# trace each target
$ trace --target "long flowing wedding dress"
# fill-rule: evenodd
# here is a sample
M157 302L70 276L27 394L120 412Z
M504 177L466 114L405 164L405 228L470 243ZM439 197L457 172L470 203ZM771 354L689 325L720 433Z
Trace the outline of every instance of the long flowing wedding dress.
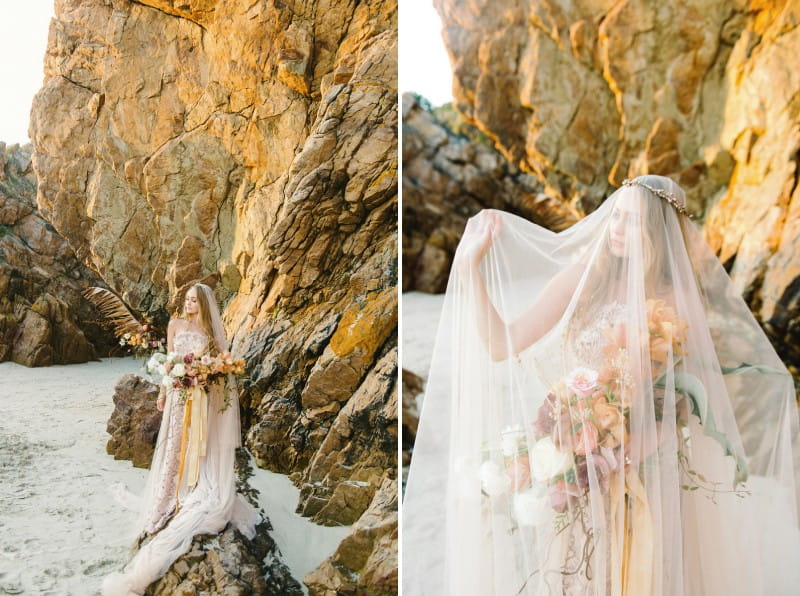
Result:
M793 380L697 227L686 218L684 191L671 179L644 175L618 188L597 210L569 229L556 234L508 213L484 212L469 220L464 238L494 238L474 269L453 268L447 288L403 504L403 593L439 595L746 596L796 595L800 580L800 527L798 523L800 436ZM497 218L500 227L488 228L490 217Z
M140 511L136 527L154 535L145 541L123 570L107 576L103 583L103 595L108 596L142 594L148 586L162 576L176 559L188 550L195 535L220 533L230 521L248 538L253 538L261 515L237 492L234 468L235 449L241 445L237 389L219 382L209 386L207 393L207 440L205 457L200 457L196 484L193 488L188 480L190 466L185 466L179 480L181 444L185 407L180 398L180 390L168 388L158 439L146 485L138 505ZM205 334L192 331L178 331L174 338L174 352L181 355L192 352L198 357L208 340ZM215 334L224 351L228 348L216 311ZM223 411L224 391L228 392L229 405Z

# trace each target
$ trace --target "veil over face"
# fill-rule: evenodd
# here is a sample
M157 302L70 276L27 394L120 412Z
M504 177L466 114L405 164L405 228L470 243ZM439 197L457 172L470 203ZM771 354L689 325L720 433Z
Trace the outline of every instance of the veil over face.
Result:
M472 270L453 268L446 293L403 505L403 592L410 594L608 594L633 595L790 594L796 589L800 542L798 526L798 420L792 379L697 227L682 213L686 195L676 183L662 176L642 176L616 190L600 208L569 229L557 234L505 212L482 213L468 221L465 237L486 225L488 215L499 219L500 229L479 268L483 287L506 326L480 333L483 309ZM526 346L515 341L515 328L544 315L531 305L553 306L560 313L548 330ZM573 279L566 294L560 280Z

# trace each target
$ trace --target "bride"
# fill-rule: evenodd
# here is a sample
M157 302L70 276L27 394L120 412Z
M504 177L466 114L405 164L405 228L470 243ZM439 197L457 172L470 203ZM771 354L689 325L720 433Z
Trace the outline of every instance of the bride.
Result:
M800 555L798 520L798 422L793 381L698 229L689 220L683 190L669 178L651 175L625 181L596 211L568 230L556 234L505 212L485 211L469 220L449 279L404 500L403 594L592 595L780 595L796 593Z
M230 521L248 538L253 538L260 515L236 490L234 467L235 449L241 445L238 398L235 381L230 375L228 381L211 384L207 390L207 399L183 403L180 389L162 387L156 405L163 415L149 474L140 500L137 527L142 545L123 570L107 576L103 583L103 593L108 596L143 594L147 587L162 576L177 558L188 550L194 535L220 533ZM170 320L168 327L168 352L180 355L192 353L197 357L227 352L228 344L214 295L209 285L197 283L186 292L183 317ZM205 452L186 439L199 429L205 418ZM191 407L190 417L184 416Z

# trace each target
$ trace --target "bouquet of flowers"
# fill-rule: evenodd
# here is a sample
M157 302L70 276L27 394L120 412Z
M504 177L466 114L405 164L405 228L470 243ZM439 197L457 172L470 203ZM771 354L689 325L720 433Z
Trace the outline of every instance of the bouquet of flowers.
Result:
M226 352L211 356L207 354L197 357L193 352L182 356L171 353L167 354L157 353L153 355L148 363L148 371L162 375L161 384L167 388L174 388L180 390L181 399L185 401L189 389L196 387L206 388L214 382L224 379L230 374L240 376L244 374L244 360L240 358L234 358L230 353ZM230 405L229 398L226 392L224 400L222 412Z
M631 361L626 345L627 331L623 322L605 328L606 344L603 351L604 363L598 370L578 366L554 384L541 406L530 433L533 439L529 449L526 431L519 426L504 429L501 434L504 469L490 461L485 462L481 471L483 491L490 495L502 494L513 487L515 517L522 523L535 523L544 517L543 502L558 513L563 513L589 490L591 475L604 493L608 493L612 475L632 465L623 448L629 443L631 405L636 389L631 370ZM687 326L663 300L647 300L647 331L640 344L649 350L655 414L656 421L663 419L665 378L671 361L673 367L682 358ZM686 398L685 407L676 407L676 426L687 427L689 410L698 417L706 434L716 439L729 455L736 457L727 438L716 430L700 381L688 373L675 371L674 376L675 392L680 403ZM704 477L686 466L685 470L695 485L684 485L684 489L695 490ZM737 458L737 468L734 486L745 479L747 474L742 460ZM688 462L680 450L677 457L684 466Z

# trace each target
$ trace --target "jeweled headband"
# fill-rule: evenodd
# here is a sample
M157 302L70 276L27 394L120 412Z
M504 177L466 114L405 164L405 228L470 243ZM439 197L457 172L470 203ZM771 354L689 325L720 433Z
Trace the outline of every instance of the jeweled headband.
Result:
M663 189L655 188L647 184L635 179L626 179L621 183L625 186L629 186L638 185L649 190L654 194L663 199L673 206L678 212L692 219L692 215L688 211L679 199L671 193Z

